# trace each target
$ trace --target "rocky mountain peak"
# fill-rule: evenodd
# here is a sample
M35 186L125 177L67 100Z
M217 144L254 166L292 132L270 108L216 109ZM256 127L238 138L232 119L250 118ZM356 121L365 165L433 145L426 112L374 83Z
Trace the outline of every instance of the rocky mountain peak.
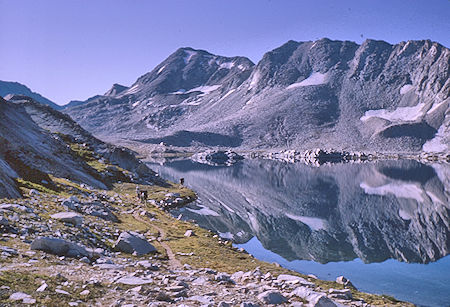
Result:
M29 88L21 83L15 82L4 81L0 80L0 96L4 97L8 95L21 95L26 96L32 98L40 103L48 105L57 110L60 110L62 107L56 104L52 101L43 96L38 93L34 92Z
M111 88L111 89L107 91L104 95L105 96L114 96L119 94L124 91L128 89L128 87L115 83Z
M311 77L316 78L315 84L323 79L328 71L332 69L345 69L349 60L353 58L355 52L358 47L357 43L346 41L334 41L324 38L313 42L303 42L289 41L278 48L266 53L256 67L253 72L249 82L249 88L257 92L263 88L277 86L288 86L295 83L301 82Z
M139 78L132 87L113 97L104 96L81 107L67 108L67 112L89 130L97 134L118 135L156 144L163 142L178 146L193 146L210 144L248 148L297 148L306 149L326 147L385 151L430 151L439 152L448 150L448 138L450 78L449 74L450 50L439 44L429 41L408 41L393 45L383 41L367 40L361 45L348 41L324 39L304 42L290 41L275 49L266 53L256 66L247 58L217 56L206 51L181 47L150 72ZM111 116L117 116L116 120L111 121Z
M248 58L242 57L226 57L215 55L203 50L198 50L191 48L180 48L150 72L140 77L129 91L134 93L144 90L147 95L167 94L177 92L188 91L200 86L208 86L232 84L237 85L243 82L248 76L251 69L254 65Z

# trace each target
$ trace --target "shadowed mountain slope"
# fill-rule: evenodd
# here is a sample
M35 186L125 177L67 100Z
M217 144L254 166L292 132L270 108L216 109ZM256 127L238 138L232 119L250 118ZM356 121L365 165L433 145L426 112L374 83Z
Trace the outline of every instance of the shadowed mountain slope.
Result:
M137 159L131 151L127 149L107 144L95 138L88 132L83 129L68 116L57 111L48 106L36 102L30 98L22 96L12 96L10 102L0 98L0 197L20 197L18 186L25 180L28 185L37 184L51 189L55 188L52 177L65 178L97 188L107 189L116 181L133 182L158 180L152 171Z

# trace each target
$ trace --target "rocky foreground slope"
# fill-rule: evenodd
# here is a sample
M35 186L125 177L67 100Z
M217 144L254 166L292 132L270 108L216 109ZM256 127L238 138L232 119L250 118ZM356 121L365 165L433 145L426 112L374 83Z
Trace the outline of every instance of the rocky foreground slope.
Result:
M140 189L147 189L151 200L147 203L137 203L133 195L135 184L115 184L113 191L93 190L71 182L61 182L59 192L46 190L43 186L36 186L40 190L22 188L25 198L13 200L0 199L0 251L0 304L7 306L36 304L44 306L238 306L242 307L275 305L288 306L340 306L409 305L388 297L383 297L359 293L343 276L335 282L320 281L313 276L301 276L273 264L261 262L244 252L232 247L230 242L192 224L175 219L160 209L178 199L189 201L193 199L192 191L174 184L165 187L140 185ZM96 214L100 209L110 214Z
M322 39L314 42L289 42L265 54L256 66L245 57L223 57L190 48L181 48L148 73L142 76L129 88L116 85L107 93L67 107L65 111L89 131L102 138L136 140L149 144L163 143L181 147L231 147L243 149L292 148L296 149L327 148L346 150L405 152L429 151L434 152L449 152L450 121L449 104L450 85L449 70L450 52L448 48L429 40L404 42L394 45L381 41L367 40L361 45L348 41L336 41Z

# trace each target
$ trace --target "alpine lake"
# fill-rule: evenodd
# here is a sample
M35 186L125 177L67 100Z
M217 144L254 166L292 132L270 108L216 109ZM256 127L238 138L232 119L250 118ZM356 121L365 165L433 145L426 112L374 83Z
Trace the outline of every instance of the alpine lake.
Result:
M180 178L185 178L185 185L197 192L198 200L185 207L173 210L172 214L185 220L191 220L227 239L232 240L236 247L243 248L258 259L277 263L286 268L327 280L335 280L340 274L348 278L359 291L387 295L422 306L450 306L450 165L437 163L424 164L413 160L397 160L362 163L345 163L316 166L263 159L246 159L230 166L201 164L188 159L147 163L164 178L178 182Z

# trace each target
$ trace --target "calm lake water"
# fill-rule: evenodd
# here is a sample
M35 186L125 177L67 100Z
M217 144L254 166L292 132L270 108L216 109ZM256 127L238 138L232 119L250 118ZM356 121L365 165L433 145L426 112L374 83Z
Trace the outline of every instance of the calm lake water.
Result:
M414 161L383 161L360 164L338 164L313 167L302 164L288 164L284 162L249 159L228 167L206 165L186 160L169 162L162 165L153 163L148 165L165 177L175 181L184 176L186 185L198 193L199 199L196 203L175 211L174 215L182 214L184 219L195 220L201 226L215 231L225 238L233 239L235 246L242 247L259 259L278 263L287 268L306 274L313 274L322 279L334 280L338 275L345 275L359 290L372 293L385 294L423 306L450 306L450 168L448 164L424 164Z

